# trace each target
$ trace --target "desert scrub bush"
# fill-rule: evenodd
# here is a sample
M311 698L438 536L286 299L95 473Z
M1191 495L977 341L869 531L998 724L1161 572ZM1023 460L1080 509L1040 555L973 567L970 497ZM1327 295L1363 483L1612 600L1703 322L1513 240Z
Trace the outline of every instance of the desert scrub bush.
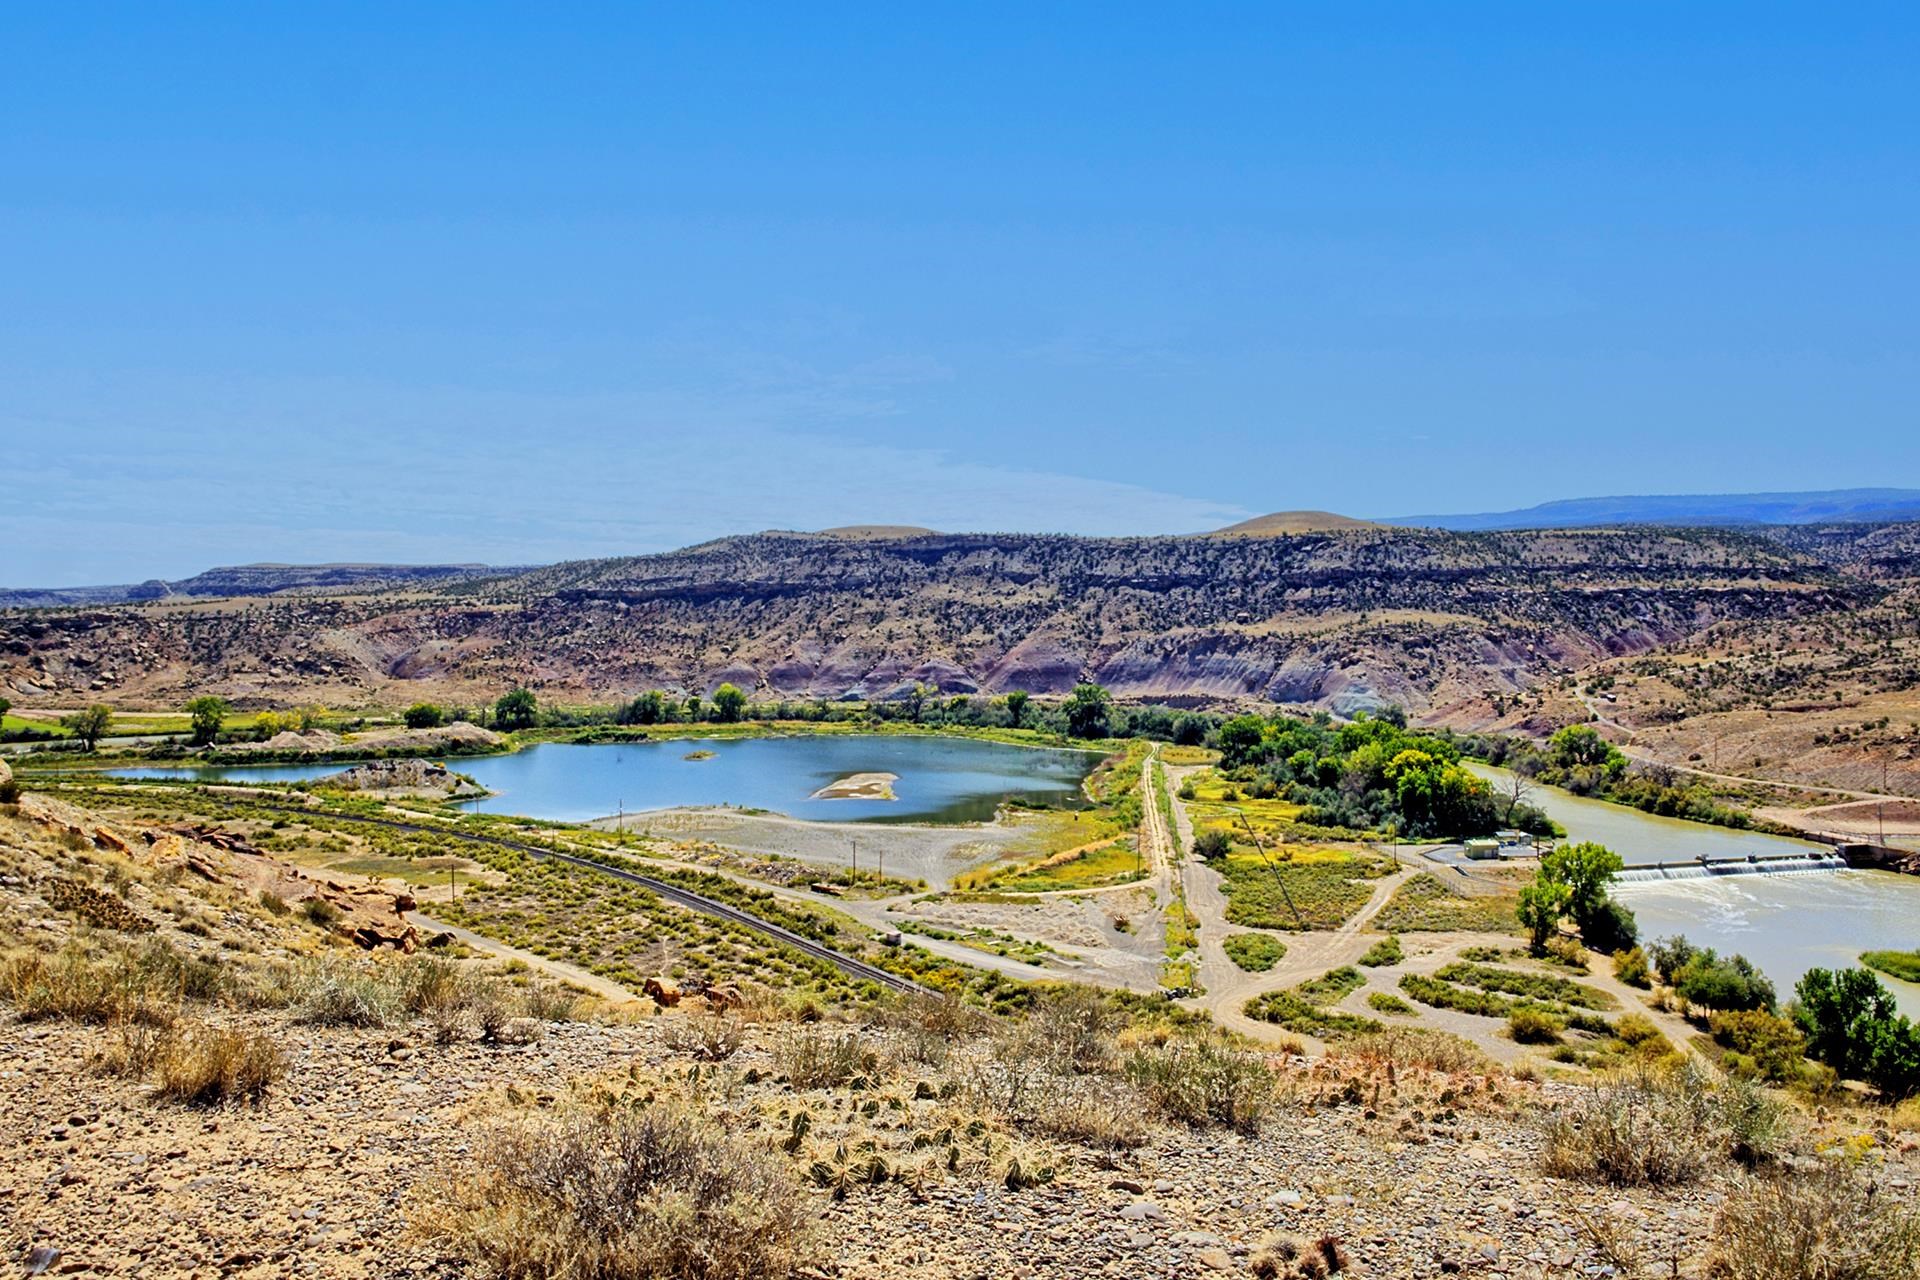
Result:
M777 1042L774 1052L776 1065L796 1089L832 1088L847 1084L856 1077L873 1075L880 1067L880 1056L864 1032L857 1028L813 1024L798 1028Z
M1367 967L1385 967L1399 964L1404 958L1404 953L1399 937L1395 935L1389 935L1373 944L1359 959L1358 964Z
M1805 1038L1794 1021L1763 1010L1717 1011L1709 1016L1709 1029L1715 1043L1726 1049L1720 1065L1731 1074L1782 1083L1799 1079L1805 1067Z
M59 1019L98 1024L131 1022L159 1026L170 1025L177 1015L181 994L172 966L164 961L165 944L153 944L139 952L119 947L97 958L73 944L51 957L35 952L13 952L0 961L0 991L24 1020Z
M1268 1240L1249 1260L1249 1266L1256 1280L1317 1280L1344 1272L1350 1261L1344 1242L1333 1235L1324 1235L1312 1241L1281 1235Z
M708 1062L723 1061L733 1056L744 1044L746 1036L744 1022L737 1017L716 1013L686 1015L675 1019L667 1031L666 1042L670 1050Z
M1142 1047L1129 1054L1123 1064L1123 1074L1161 1117L1193 1126L1224 1125L1246 1133L1255 1132L1272 1102L1276 1081L1262 1059L1210 1040L1175 1040L1163 1045Z
M1830 1158L1807 1172L1775 1172L1747 1179L1723 1200L1713 1224L1706 1274L1714 1280L1905 1280L1920 1273L1920 1215L1886 1195L1857 1164L1842 1158Z
M1435 980L1545 1002L1598 1010L1612 1009L1618 1003L1607 993L1573 980L1539 973L1526 973L1480 964L1457 962L1442 967L1433 974Z
M1412 1005L1389 992L1375 991L1368 994L1366 1001L1369 1007L1379 1012L1397 1015L1412 1015L1415 1011Z
M397 985L375 970L371 963L333 958L303 961L292 973L288 987L296 1022L322 1026L387 1027L398 1019L404 1006Z
M534 983L522 990L520 996L524 1016L542 1022L565 1022L574 1020L580 1011L580 996L558 983Z
M1328 1009L1305 998L1296 989L1262 993L1248 1000L1243 1010L1248 1017L1272 1023L1301 1035L1310 1035L1326 1040L1381 1031L1384 1027L1377 1020L1341 1011Z
M1283 942L1264 933L1249 932L1229 935L1223 939L1222 945L1229 958L1241 969L1248 972L1262 972L1270 970L1285 956L1287 949Z
M731 1136L711 1119L670 1106L524 1119L493 1132L479 1149L476 1171L464 1170L421 1198L415 1218L427 1239L507 1280L745 1280L791 1276L805 1255L808 1206L782 1161L763 1147Z
M1508 1017L1508 1034L1515 1042L1523 1044L1557 1044L1565 1030L1565 1024L1545 1011L1530 1007L1521 1007L1513 1010Z
M1341 1041L1328 1047L1328 1059L1348 1059L1375 1066L1414 1067L1449 1074L1482 1074L1491 1070L1493 1064L1484 1052L1467 1040L1450 1033L1427 1028L1395 1027Z
M1628 985L1644 989L1649 988L1651 984L1650 964L1644 950L1636 946L1615 953L1613 957L1613 969L1616 979Z
M279 1048L269 1035L182 1021L162 1036L151 1059L160 1097L196 1106L257 1102L282 1072L284 1063Z
M1551 1115L1546 1122L1545 1169L1551 1175L1619 1185L1672 1185L1691 1181L1701 1174L1716 1153L1754 1164L1772 1157L1783 1133L1784 1108L1757 1086L1737 1081L1717 1088L1698 1064L1688 1060L1670 1068L1637 1064L1600 1083L1574 1105Z
M342 913L339 908L327 900L316 896L306 900L301 904L300 913L308 922L324 929L330 929L342 919Z

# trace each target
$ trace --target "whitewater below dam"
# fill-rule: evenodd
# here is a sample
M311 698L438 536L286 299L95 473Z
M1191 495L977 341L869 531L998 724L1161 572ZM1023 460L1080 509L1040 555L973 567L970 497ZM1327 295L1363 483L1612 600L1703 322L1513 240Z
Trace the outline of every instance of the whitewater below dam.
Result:
M1793 984L1810 968L1854 966L1863 950L1920 948L1920 878L1890 872L1847 869L1828 846L1814 842L1665 818L1536 784L1528 800L1566 828L1569 839L1598 841L1619 853L1628 864L1669 863L1666 872L1627 872L1613 893L1635 913L1643 940L1682 934L1699 944L1746 955L1772 979L1782 1000L1790 998ZM1881 976L1907 1013L1920 1017L1920 986ZM1712 860L1762 858L1747 866L1705 871L1690 862L1703 855ZM1504 770L1473 764L1472 770L1500 786L1511 776Z

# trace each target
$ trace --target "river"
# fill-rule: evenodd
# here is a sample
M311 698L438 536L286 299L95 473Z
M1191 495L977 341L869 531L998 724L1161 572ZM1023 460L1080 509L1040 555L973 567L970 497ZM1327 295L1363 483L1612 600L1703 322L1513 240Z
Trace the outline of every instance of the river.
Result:
M1790 997L1793 985L1809 968L1854 966L1863 950L1920 948L1920 877L1865 870L1812 870L1674 879L1624 881L1614 886L1614 896L1634 911L1643 940L1682 934L1699 944L1746 955L1773 980L1783 1001ZM1627 863L1685 862L1703 854L1714 859L1758 855L1816 855L1830 851L1818 843L1654 816L1635 809L1577 796L1559 789L1535 785L1528 800L1566 828L1569 839L1597 841L1620 854ZM1920 1017L1920 986L1879 975L1907 1013ZM1473 772L1501 786L1512 776L1505 770L1470 763Z

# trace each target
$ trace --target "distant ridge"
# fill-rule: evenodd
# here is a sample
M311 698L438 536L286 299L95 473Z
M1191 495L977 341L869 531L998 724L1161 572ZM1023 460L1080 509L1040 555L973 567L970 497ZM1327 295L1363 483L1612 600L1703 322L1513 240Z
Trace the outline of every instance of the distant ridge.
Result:
M202 598L269 595L305 589L332 589L432 583L523 572L528 566L494 567L476 564L394 565L347 563L300 565L260 563L211 569L189 578L171 582L155 579L136 584L58 588L0 588L0 607L28 608L102 605L158 600L173 597Z
M1318 510L1299 510L1272 513L1254 518L1214 531L1210 536L1266 537L1330 531L1375 528L1380 527L1377 523Z
M935 530L918 526L874 524L841 526L820 530L820 535L848 539L896 539L935 535Z
M1605 497L1556 501L1504 512L1380 517L1378 524L1466 531L1593 527L1619 525L1718 526L1920 521L1920 489L1870 489L1718 495L1661 495Z

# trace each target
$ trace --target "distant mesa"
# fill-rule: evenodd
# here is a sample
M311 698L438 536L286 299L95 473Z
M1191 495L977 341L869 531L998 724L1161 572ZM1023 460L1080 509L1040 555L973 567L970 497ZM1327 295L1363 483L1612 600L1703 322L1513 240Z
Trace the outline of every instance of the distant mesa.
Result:
M1217 530L1211 536L1267 537L1332 531L1380 528L1378 524L1325 511L1301 510L1270 513Z
M917 526L872 524L841 526L819 531L821 536L855 540L877 540L900 539L934 535L937 531Z

